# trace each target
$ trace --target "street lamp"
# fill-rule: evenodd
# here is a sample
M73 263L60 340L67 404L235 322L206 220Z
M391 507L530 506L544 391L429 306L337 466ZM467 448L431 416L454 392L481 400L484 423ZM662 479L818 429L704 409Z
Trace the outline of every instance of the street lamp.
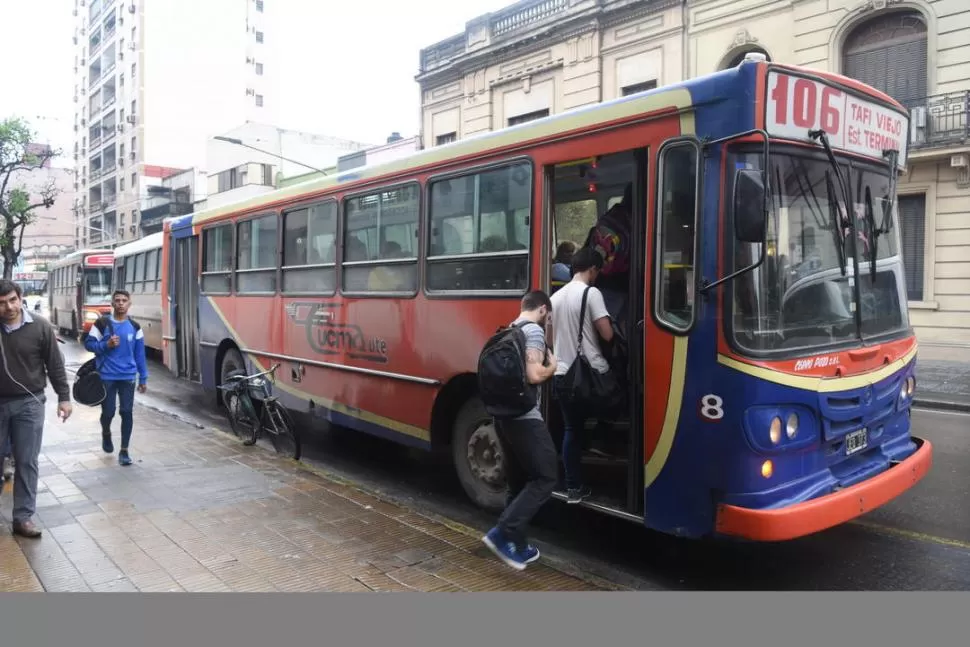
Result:
M295 160L287 158L272 152L257 148L245 143L241 139L221 136L214 136L213 139L248 148L280 159L286 161L308 168L323 175L327 175L327 172L323 170Z

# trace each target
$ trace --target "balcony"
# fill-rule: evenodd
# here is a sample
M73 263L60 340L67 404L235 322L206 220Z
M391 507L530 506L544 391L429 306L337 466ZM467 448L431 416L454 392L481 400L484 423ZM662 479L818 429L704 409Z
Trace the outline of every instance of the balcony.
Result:
M955 146L961 146L970 143L970 121L967 116L970 111L970 90L932 96L904 103L910 111L911 126L910 133L910 147L913 152L935 150Z
M101 0L92 0L89 10L89 23L92 23L99 18L104 8L104 6Z

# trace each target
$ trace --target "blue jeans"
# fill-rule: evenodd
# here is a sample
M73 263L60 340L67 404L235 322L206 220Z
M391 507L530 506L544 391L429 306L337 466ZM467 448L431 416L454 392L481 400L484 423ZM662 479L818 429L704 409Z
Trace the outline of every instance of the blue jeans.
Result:
M39 395L39 402L30 396L3 401L0 405L0 446L9 448L12 441L12 450L16 465L13 493L13 521L18 522L29 521L34 514L38 480L38 457L41 449L45 418L45 410L46 396Z
M583 486L583 481L581 471L581 462L582 454L585 444L585 422L588 418L592 417L570 400L569 396L564 387L564 376L556 375L554 379L554 387L558 402L562 413L564 432L562 448L562 457L565 475L565 485L567 489L577 489Z
M133 424L133 408L136 382L128 380L103 380L107 396L102 403L102 413L101 418L102 434L110 436L110 426L116 411L116 399L120 404L118 410L122 421L121 430L121 450L127 450L132 432Z

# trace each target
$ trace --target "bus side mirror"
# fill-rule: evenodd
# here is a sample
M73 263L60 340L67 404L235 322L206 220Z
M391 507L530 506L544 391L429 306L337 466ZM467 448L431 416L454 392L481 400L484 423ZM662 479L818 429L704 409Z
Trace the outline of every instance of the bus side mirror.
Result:
M734 194L734 221L736 238L741 242L748 243L764 243L766 235L766 195L760 171L749 169L739 169L736 176Z

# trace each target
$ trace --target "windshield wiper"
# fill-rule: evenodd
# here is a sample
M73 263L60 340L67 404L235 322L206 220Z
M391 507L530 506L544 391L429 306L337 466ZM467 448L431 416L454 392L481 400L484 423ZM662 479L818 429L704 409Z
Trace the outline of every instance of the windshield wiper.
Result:
M842 190L849 229L849 235L852 240L852 251L854 284L855 316L858 334L862 332L861 291L859 265L857 232L854 211L850 212L853 204L852 198L829 142L827 134L823 129L808 131L809 137L820 142L825 151L831 166ZM842 254L846 253L842 248ZM845 272L843 267L843 276Z
M829 207L829 213L832 224L831 228L833 233L834 244L836 248L839 265L842 275L846 275L847 260L844 245L843 231L840 222L839 208L830 172L826 170L825 177Z
M872 203L871 188L867 185L865 189L865 215L867 223L871 233L870 249L871 257L871 281L874 286L877 272L878 244L878 238L882 230L876 226L874 213Z

